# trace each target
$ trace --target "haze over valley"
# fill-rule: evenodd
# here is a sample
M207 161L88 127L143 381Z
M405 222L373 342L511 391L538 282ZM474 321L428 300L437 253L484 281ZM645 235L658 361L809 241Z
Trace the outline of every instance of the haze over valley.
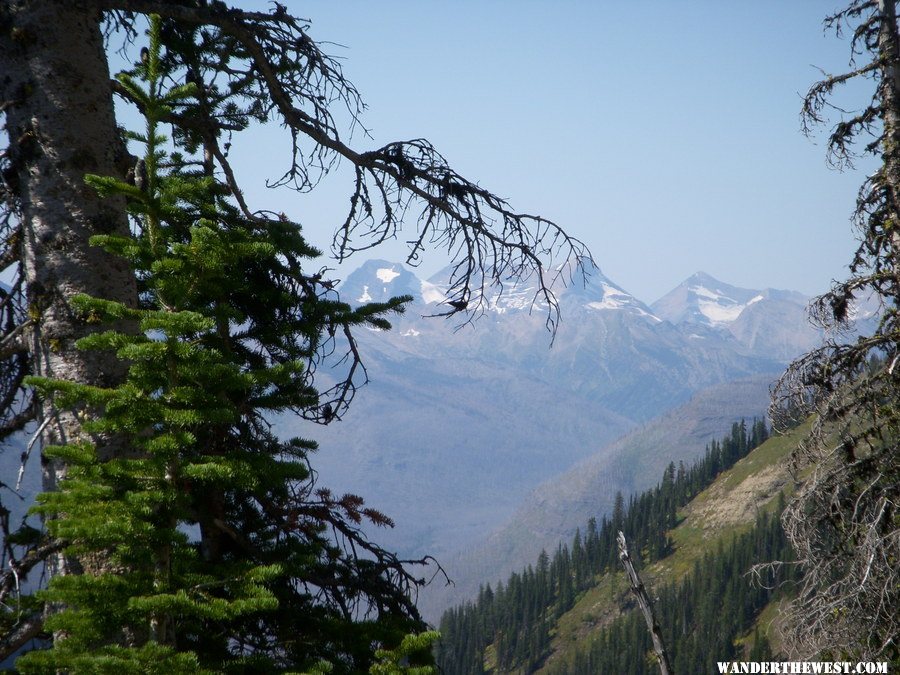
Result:
M457 585L451 592L433 587L424 592L421 605L432 618L446 603L533 559L542 547L552 547L589 517L607 511L617 490L629 494L652 484L669 461L692 460L708 441L726 432L736 419L766 416L770 385L791 358L820 342L822 335L806 318L807 297L794 291L737 288L699 272L650 305L640 301L594 267L558 290L562 321L555 338L545 329L546 307L535 300L535 286L519 282L485 298L486 312L467 325L433 315L448 311L444 295L449 269L423 281L402 264L371 259L347 277L339 288L342 299L355 305L408 294L415 298L390 331L359 330L358 341L372 381L360 390L345 420L315 431L322 450L314 457L321 484L339 492L354 492L395 521L397 527L372 533L376 539L406 557L437 556ZM287 415L277 421L280 434L303 434L307 428ZM869 320L874 308L860 306L859 320Z

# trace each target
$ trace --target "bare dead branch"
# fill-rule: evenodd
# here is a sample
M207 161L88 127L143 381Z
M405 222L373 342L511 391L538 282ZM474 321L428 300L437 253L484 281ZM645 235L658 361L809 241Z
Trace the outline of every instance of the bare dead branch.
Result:
M486 287L498 287L511 278L536 279L535 303L547 309L547 327L554 332L559 320L559 306L552 289L560 274L561 264L573 259L577 264L591 256L583 244L543 217L514 211L506 201L454 172L440 153L423 138L394 143L360 154L342 141L328 104L337 101L344 105L351 118L351 126L358 124L362 104L355 89L343 77L338 64L321 52L305 32L306 26L285 12L263 13L177 5L150 0L111 0L103 3L107 9L157 13L181 22L218 29L221 39L233 39L235 58L227 70L232 85L265 87L273 106L263 112L282 121L292 132L292 164L275 185L289 185L305 191L317 184L316 176L330 169L338 158L351 162L355 169L355 182L347 218L334 236L334 251L339 260L399 235L405 215L412 209L417 213L418 232L410 242L409 264L417 264L425 244L445 249L462 263L455 268L448 293L452 306L472 317L485 309ZM230 175L229 183L237 199L241 193ZM227 161L217 153L219 163L228 176ZM313 150L303 149L308 142Z
M644 585L634 566L629 554L624 533L619 530L617 538L619 557L628 576L632 592L637 599L645 619L651 638L660 669L661 675L670 675L673 673L668 654L663 641L660 627L653 611L652 603Z
M14 654L18 650L32 640L40 636L43 632L43 616L41 612L34 612L26 616L19 617L12 629L0 636L0 661L3 661Z

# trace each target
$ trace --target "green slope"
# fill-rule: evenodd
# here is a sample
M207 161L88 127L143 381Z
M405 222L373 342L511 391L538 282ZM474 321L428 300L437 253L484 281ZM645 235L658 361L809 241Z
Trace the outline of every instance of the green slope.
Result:
M646 651L650 649L646 628L633 610L635 605L616 557L615 531L624 530L633 556L640 561L644 581L657 599L659 619L684 672L710 667L709 654L740 656L744 644L755 647L758 657L766 642L753 636L754 623L767 604L783 594L775 589L750 584L745 573L756 563L793 557L775 516L790 489L788 458L808 429L804 426L759 444L767 435L763 425L735 423L727 437L709 444L703 457L690 467L670 465L656 487L625 500L618 494L611 513L580 531L570 543L562 543L494 588L482 586L476 599L446 611L440 623L444 637L437 647L438 662L447 674L539 672L565 674L607 671L646 672Z
M733 538L751 530L759 513L774 510L779 494L791 490L786 459L808 431L808 425L803 425L787 434L772 437L718 477L713 483L679 511L679 525L669 532L675 548L672 554L640 571L643 581L651 590L657 586L682 580L703 556L729 544ZM583 594L572 608L560 617L551 631L553 635L551 653L540 672L544 672L557 661L567 659L576 646L582 646L623 612L623 608L634 606L623 571L598 576L594 586ZM766 620L760 622L762 630L771 625L775 608L768 610Z

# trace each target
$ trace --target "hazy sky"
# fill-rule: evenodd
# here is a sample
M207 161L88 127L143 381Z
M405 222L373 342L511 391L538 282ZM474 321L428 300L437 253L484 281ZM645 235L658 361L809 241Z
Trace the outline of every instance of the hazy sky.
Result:
M508 199L518 210L545 215L588 244L605 275L649 303L700 269L739 286L789 288L811 294L823 291L831 279L843 276L855 244L849 218L863 170L842 174L826 168L822 134L813 143L799 132L801 96L822 70L840 72L847 64L848 42L823 33L822 20L833 4L799 0L746 3L686 1L581 2L512 0L398 1L311 0L288 3L290 11L312 20L311 37L337 43L326 50L344 59L345 74L356 84L369 108L363 119L375 140L357 134L350 145L365 151L389 141L427 137L461 173ZM303 223L312 241L324 248L346 209L351 183L338 173L313 196L280 195L267 197L247 182L247 192L257 207L275 205ZM275 126L240 144L237 151L250 181L273 175L288 136ZM419 273L426 277L446 263L440 255L430 255ZM398 261L406 250L399 244L376 255Z

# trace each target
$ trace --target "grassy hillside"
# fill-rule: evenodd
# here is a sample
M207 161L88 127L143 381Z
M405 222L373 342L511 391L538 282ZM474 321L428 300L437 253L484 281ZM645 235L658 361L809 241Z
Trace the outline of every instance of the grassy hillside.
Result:
M753 564L792 555L775 518L782 496L790 490L786 460L807 429L802 427L785 436L776 436L759 445L756 424L749 435L743 425L734 425L731 436L708 446L705 457L690 468L669 466L657 487L619 504L599 528L594 521L569 544L560 544L552 556L545 554L495 589L483 586L476 601L449 611L441 623L447 642L438 653L447 673L516 672L571 673L603 672L645 672L646 628L633 610L635 603L618 563L611 534L622 528L629 538L630 548L645 562L640 573L653 596L658 598L660 622L678 648L682 672L704 667L708 654L737 655L765 643L754 632L755 622L764 630L773 623L774 610L763 611L778 594L750 583L744 574ZM608 654L621 652L618 663L610 663Z
M805 424L786 435L772 437L729 470L720 475L715 482L679 511L679 524L670 534L675 548L671 555L641 570L643 582L651 589L666 583L679 582L706 555L728 545L730 541L753 528L758 513L774 510L779 494L791 489L785 460L809 429ZM576 645L584 645L597 633L634 604L623 571L601 575L596 581L596 585L580 597L573 608L561 616L556 622L550 655L540 672L546 672L558 661L567 658ZM768 630L776 617L774 605L759 622L761 630Z

